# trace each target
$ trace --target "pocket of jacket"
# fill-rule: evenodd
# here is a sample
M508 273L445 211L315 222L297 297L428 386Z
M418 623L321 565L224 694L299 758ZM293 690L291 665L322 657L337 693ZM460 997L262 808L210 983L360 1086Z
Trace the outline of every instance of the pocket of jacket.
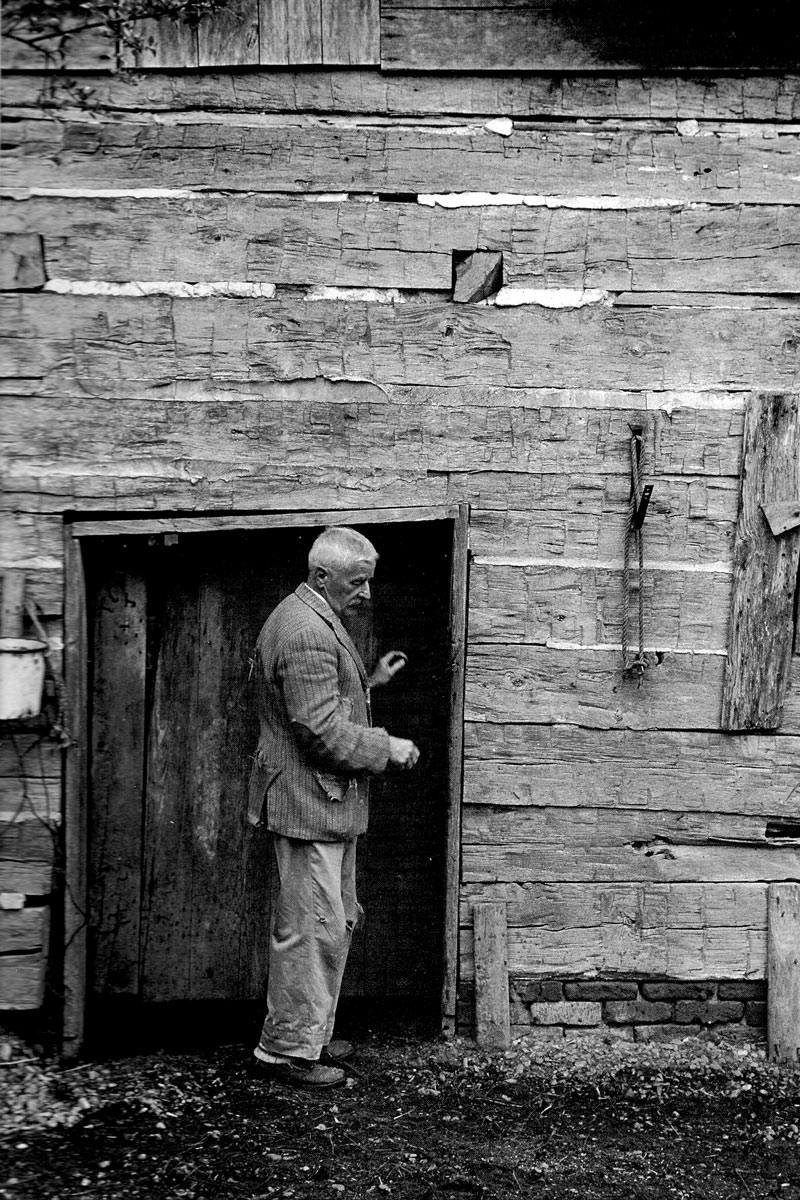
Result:
M312 773L330 802L343 802L354 781L346 777L336 774L315 771Z
M261 823L263 807L268 790L281 773L281 768L260 761L256 757L251 770L248 791L248 806L247 819L251 825L256 826Z

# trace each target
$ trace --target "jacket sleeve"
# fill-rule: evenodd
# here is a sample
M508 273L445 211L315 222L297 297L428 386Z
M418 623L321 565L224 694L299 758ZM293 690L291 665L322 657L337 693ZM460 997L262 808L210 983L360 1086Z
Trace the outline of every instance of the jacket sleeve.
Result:
M337 649L333 642L307 630L296 632L286 643L277 657L276 672L293 732L312 765L328 770L379 773L386 769L389 755L389 736L386 730L351 721L352 702L340 696Z

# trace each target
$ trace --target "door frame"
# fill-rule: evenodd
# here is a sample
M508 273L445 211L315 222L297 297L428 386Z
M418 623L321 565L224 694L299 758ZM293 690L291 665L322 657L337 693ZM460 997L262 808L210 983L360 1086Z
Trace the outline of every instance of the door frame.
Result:
M446 520L452 522L452 546L448 630L449 691L445 863L445 888L441 1022L443 1032L454 1032L458 981L459 933L459 893L461 870L461 818L463 779L464 699L469 551L469 504L337 510L302 510L214 515L134 515L102 517L85 514L64 520L65 727L71 738L65 754L64 785L64 910L62 1052L65 1057L76 1057L83 1043L87 984L88 830L89 634L83 551L83 542L97 537L215 532L240 532L307 526L385 524Z

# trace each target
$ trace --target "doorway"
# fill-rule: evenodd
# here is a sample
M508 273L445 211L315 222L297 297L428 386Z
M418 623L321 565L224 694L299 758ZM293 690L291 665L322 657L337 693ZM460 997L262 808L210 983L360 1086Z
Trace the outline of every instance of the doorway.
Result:
M254 642L268 613L306 574L307 552L321 525L308 513L305 524L249 529L196 528L189 517L165 534L128 521L122 533L101 526L82 542L86 592L88 669L88 807L86 995L86 1030L124 1028L153 1013L231 1005L260 1011L265 993L271 885L269 835L244 821L250 761L257 739L256 693L249 680ZM447 942L457 885L452 862L455 757L453 753L453 597L456 521L449 519L379 522L377 512L369 523L351 522L372 540L379 553L371 618L351 631L368 664L390 648L407 652L408 666L373 697L373 721L421 746L418 770L378 778L372 791L370 829L359 841L359 894L367 916L354 940L342 993L344 1003L405 1002L410 1010L439 1007L455 957Z

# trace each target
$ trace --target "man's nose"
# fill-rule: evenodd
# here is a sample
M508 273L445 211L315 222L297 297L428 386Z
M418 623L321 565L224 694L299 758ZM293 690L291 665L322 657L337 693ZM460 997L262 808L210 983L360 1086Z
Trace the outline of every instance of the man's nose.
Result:
M369 582L365 582L360 589L359 594L364 600L369 600L371 595Z

